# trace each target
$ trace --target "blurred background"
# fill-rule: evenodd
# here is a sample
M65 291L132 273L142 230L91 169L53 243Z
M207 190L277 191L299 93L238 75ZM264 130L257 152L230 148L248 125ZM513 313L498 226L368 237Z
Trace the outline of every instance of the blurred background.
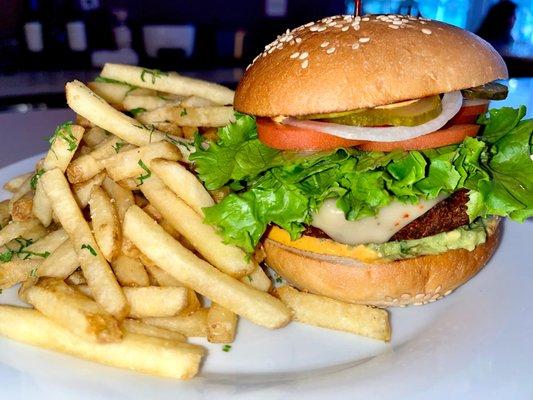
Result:
M354 13L354 1L349 0L125 0L0 0L0 110L23 111L31 109L65 107L63 88L66 81L76 78L87 81L96 76L100 67L107 61L142 65L167 70L175 70L187 75L215 81L234 88L242 75L244 67L270 42L287 29L329 15ZM363 13L392 13L409 14L444 21L478 33L492 43L505 58L512 77L533 76L533 0L420 0L416 1L376 0L363 0Z

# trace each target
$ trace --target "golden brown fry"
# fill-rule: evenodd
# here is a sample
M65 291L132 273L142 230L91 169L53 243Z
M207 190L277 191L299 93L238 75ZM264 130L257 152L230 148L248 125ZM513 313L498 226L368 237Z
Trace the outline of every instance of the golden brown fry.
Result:
M117 182L116 183L123 188L130 191L138 190L139 185L138 181L134 178L126 178L128 179L124 179Z
M80 271L79 269L75 271L65 279L65 282L73 286L82 285L86 285L86 280L81 270Z
M265 273L261 266L257 265L256 269L249 274L241 278L240 277L240 281L245 283L253 287L258 290L265 292L269 291L272 285L272 281Z
M92 192L93 188L102 185L106 177L105 172L101 172L90 179L84 182L79 183L72 185L72 190L74 194L76 201L80 208L85 208L89 203L90 196Z
M182 126L220 127L225 126L235 121L234 112L233 107L229 106L199 107L185 107L172 105L154 109L140 114L137 119L144 124L150 124L163 121L171 122L177 125Z
M183 135L182 127L170 122L155 122L151 124L154 128L166 134L168 134L177 137L182 137Z
M11 261L0 263L0 289L6 289L26 280L32 275L35 275L42 261L41 259L30 259L24 260L15 256Z
M32 193L31 181L32 177L30 176L31 177L27 178L13 194L9 202L9 210L12 216L13 212L13 207L15 203L24 197Z
M164 134L154 129L147 127L130 117L115 109L81 82L76 80L71 82L67 83L66 88L67 103L74 111L86 118L96 125L114 134L127 142L138 146L142 146L154 142L164 140Z
M134 200L133 193L129 190L125 189L110 178L106 177L102 184L102 186L107 193L111 198L117 210L118 216L121 223L123 222L125 213L130 206L134 204Z
M207 336L207 340L212 343L232 343L235 337L237 322L237 315L234 313L215 303L213 303L209 309L207 317L207 325L208 329Z
M90 121L78 115L78 117L84 119L89 124L85 133L82 140L90 147L95 147L101 143L109 137L110 133L101 128L97 126L91 126ZM81 121L79 124L82 125Z
M181 379L188 379L194 376L198 371L201 359L205 352L201 347L175 341L141 335L126 333L121 342L102 344L87 341L71 333L47 318L35 310L10 306L0 306L0 335L25 343L65 353L108 365L163 377Z
M281 302L268 294L257 290L225 274L187 250L167 233L154 221L138 207L133 206L127 211L124 223L124 233L139 249L143 253L153 260L157 260L157 264L187 286L233 312L246 318L259 325L271 328L278 328L287 324L290 319L290 312Z
M127 318L122 323L122 327L125 332L149 336L154 337L181 342L185 342L186 338L183 334L154 326L150 325L138 320Z
M38 269L39 273L39 276L55 277L64 279L73 273L80 265L77 254L70 240L65 240L62 244L57 247L46 259L44 259Z
M152 176L139 187L149 201L159 212L171 226L187 239L200 254L210 263L222 271L234 277L242 277L252 272L258 266L252 261L247 261L245 253L238 247L225 244L220 236L213 227L204 223L203 218L165 186L156 176Z
M149 177L151 173L149 169L150 163L154 158L162 158L176 161L181 159L181 154L177 148L168 142L158 142L116 154L113 156L103 160L105 167L110 178L116 182L128 178L136 178L138 186L145 180L141 177Z
M134 94L125 96L122 105L124 110L143 109L146 111L151 110L171 104L176 102L176 100L168 99L155 95L136 95Z
M47 227L51 224L53 217L52 209L51 204L45 193L39 180L38 180L36 184L36 188L35 193L33 197L33 201L32 210L34 216L39 219L42 225Z
M23 299L33 306L47 317L71 332L82 337L87 340L102 343L110 343L120 341L122 334L118 322L97 303L71 288L62 280L55 278L43 278L35 285L21 293Z
M233 104L234 91L220 85L204 81L183 76L173 72L163 73L134 66L108 63L106 63L101 73L103 77L124 81L132 85L156 90L160 92L189 96L196 95L210 100L218 104Z
M157 317L163 317L172 316L177 314L187 306L187 288L169 287L149 286L147 287L124 287L123 289L130 306L129 316L134 318Z
M67 180L59 169L54 169L45 173L40 178L46 193L52 204L54 212L58 218L63 228L68 234L78 255L81 267L89 285L98 303L108 312L120 320L127 314L127 303L124 295L116 280L111 268L104 257L93 236L89 226L85 220L71 192Z
M180 333L188 337L207 337L207 321L208 309L203 308L191 314L187 315L181 315L169 317L151 318L142 319L145 323L165 329Z
M121 286L142 287L149 286L150 284L148 274L141 262L136 259L128 257L122 254L121 254L111 264L118 281Z
M85 130L81 125L68 125L68 124L55 133L52 139L52 143L43 163L42 167L45 171L57 168L64 172L72 159L80 142Z
M11 213L13 221L25 221L30 219L34 217L33 213L33 209L34 199L33 193L29 193L24 196L13 203Z
M386 310L364 305L350 304L322 296L300 292L289 286L283 286L275 290L276 295L292 310L294 320L304 323L321 327L326 328L344 331L384 341L389 341L391 332L388 314Z
M122 103L126 96L131 95L147 96L156 94L156 92L152 90L140 88L135 88L130 85L117 82L118 83L106 82L100 82L95 81L87 83L87 86L97 94L118 109L123 109L128 110L128 108L123 108Z
M37 219L30 219L23 221L13 221L9 223L0 230L0 246L5 244L18 237L22 237L30 231L41 226Z
M108 195L101 187L95 186L92 191L89 202L93 233L97 243L101 250L103 255L108 261L112 261L120 254L122 238L122 232L117 212Z
M11 217L9 210L9 200L5 200L0 202L0 229L10 221Z
M15 177L9 180L9 181L4 184L3 188L7 191L14 193L26 182L29 177L30 180L33 175L33 172L29 172Z

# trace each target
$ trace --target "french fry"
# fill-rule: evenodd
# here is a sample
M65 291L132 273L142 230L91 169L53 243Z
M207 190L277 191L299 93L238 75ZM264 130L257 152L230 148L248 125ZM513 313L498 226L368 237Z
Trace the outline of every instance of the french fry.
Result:
M207 340L212 343L232 343L235 337L237 321L237 315L215 303L213 303L209 309L207 316L207 326L208 330L207 335Z
M31 179L32 181L32 175L23 182L17 190L18 191L14 192L9 202L9 210L12 216L13 212L13 208L15 203L32 192Z
M260 265L256 265L258 266L249 274L239 279L243 282L253 287L258 290L265 292L269 291L272 285L272 281L266 274Z
M156 129L166 134L175 136L176 137L181 137L183 136L182 127L179 126L171 122L155 122L151 124Z
M14 256L11 261L0 263L0 289L6 289L26 280L32 275L36 275L33 271L37 271L42 262L42 259L30 259L24 260Z
M38 180L36 184L36 188L35 193L33 197L33 201L32 210L34 216L40 221L42 225L47 227L51 224L53 217L52 209L51 204L45 193L39 180Z
M149 286L150 284L149 277L142 263L136 259L128 257L122 254L121 253L111 264L114 272L117 279L121 286L142 287Z
M141 254L140 252L134 244L127 238L123 236L122 245L122 250L121 248L122 253L128 257L133 258L138 258Z
M134 318L157 317L163 317L172 316L177 314L187 306L187 288L169 287L149 286L147 287L124 287L123 289L130 306L129 316Z
M155 70L150 70L134 66L106 63L101 73L103 77L124 81L135 86L153 89L162 92L188 96L195 95L208 99L218 104L233 104L234 91L220 85L178 75L176 72L165 73Z
M45 276L65 279L75 271L80 265L77 254L70 240L66 240L53 251L51 253L47 258L42 261L38 268L39 276Z
M144 95L155 95L156 92L152 90L140 88L136 88L128 84L117 82L100 82L95 81L87 83L87 86L97 94L118 109L128 109L122 107L122 103L126 96L131 94Z
M110 133L103 129L97 126L92 126L87 129L83 137L83 141L90 147L95 147L101 143L109 137ZM79 114L77 118L80 118ZM87 121L91 124L88 120L84 119Z
M187 108L185 107L172 105L154 109L151 111L142 112L138 117L139 121L146 125L156 122L166 121L174 123L181 126L223 127L235 121L234 111L231 106L199 107L196 108L192 107Z
M76 124L82 126L88 130L88 131L94 126L90 121L83 117L77 114L75 120ZM89 146L93 146L91 145L89 144Z
M29 219L33 218L33 210L34 198L33 193L30 192L24 196L13 203L11 213L13 221L25 221Z
M290 319L290 312L281 302L268 294L257 290L223 273L208 263L202 260L186 249L138 207L132 205L126 214L123 228L125 234L135 245L143 253L153 260L157 260L157 264L187 286L233 312L248 319L257 324L269 328L278 328L287 324Z
M0 246L5 244L16 238L23 236L32 230L41 226L37 219L30 219L23 221L12 221L3 227L0 231Z
M151 110L168 105L176 101L168 100L160 96L152 95L127 95L122 102L122 106L124 110L142 109L145 111Z
M171 225L175 229L188 240L207 261L222 271L234 277L242 277L252 272L258 266L252 261L247 261L245 253L237 247L225 244L220 236L212 226L203 223L203 218L165 186L156 176L152 176L139 187L149 201Z
M109 261L113 260L119 255L121 248L122 236L122 232L117 212L108 195L101 187L95 186L92 191L89 201L90 212L94 237L105 258Z
M94 124L114 134L127 142L138 146L142 146L150 143L160 141L164 139L164 134L141 124L137 121L115 109L93 92L89 88L79 81L75 80L66 84L66 88L67 104L76 112L89 120Z
M138 190L139 182L134 178L128 178L126 179L120 180L120 181L116 183L121 186L123 188L130 191Z
M106 177L105 172L101 172L90 179L84 182L77 183L71 186L74 194L75 199L80 208L85 208L89 204L90 196L92 192L93 188L102 185Z
M29 177L30 180L34 173L30 172L15 177L11 179L7 182L4 184L3 188L7 191L14 193L26 182Z
M201 359L205 352L201 347L175 341L141 335L126 333L121 342L115 343L100 344L85 340L58 325L35 310L10 306L0 306L0 335L21 342L57 351L115 367L123 368L163 377L179 379L188 379L194 376L198 371Z
M82 285L86 285L86 280L81 270L78 269L75 271L65 279L65 282L72 286Z
M79 125L74 125L67 123L57 128L51 140L52 142L49 150L44 160L42 167L45 171L57 168L64 172L72 159L85 131L83 127Z
M116 280L111 268L104 257L93 236L89 226L79 209L66 179L59 169L54 169L43 174L40 178L46 193L52 204L53 209L63 228L67 232L76 251L85 277L94 294L97 301L108 312L120 320L127 314L127 303L124 295Z
M22 298L44 315L71 332L87 340L100 343L109 343L121 341L122 335L118 322L97 303L71 288L62 280L55 278L43 278L35 285L21 293Z
M214 206L215 202L210 195L193 173L189 172L186 168L176 162L159 159L155 159L151 162L150 167L155 174L160 178L162 182L201 216L203 216L202 208Z
M150 325L138 320L127 318L122 323L122 327L125 332L143 335L181 342L185 342L186 338L183 334L154 326Z
M11 216L9 210L9 200L5 200L0 202L0 229L5 225L8 223L11 218Z
M168 142L157 142L131 150L119 153L102 161L110 178L116 182L128 178L135 178L146 175L150 176L149 166L151 161L155 158L162 158L176 161L181 159L181 154L177 148ZM141 184L142 179L136 183Z
M70 183L77 183L85 181L91 178L103 170L106 166L100 161L122 151L134 148L132 145L128 145L119 138L111 134L108 138L101 143L92 151L88 154L79 157L71 162L67 169L67 175Z
M67 233L62 229L58 229L37 240L32 240L32 244L28 245L24 250L26 253L24 254L25 258L42 257L38 254L45 253L51 254L53 252L68 239ZM43 258L46 258L50 255L48 255ZM30 254L35 253L37 254Z
M330 329L344 331L384 341L390 341L390 327L388 313L386 310L364 305L350 304L322 296L301 292L289 286L283 286L276 289L275 293L292 311L293 317L295 321Z
M220 105L208 99L198 96L194 96L194 95L186 98L182 101L180 102L180 106L185 107L207 107L215 106Z
M183 334L187 337L206 337L208 332L207 321L208 309L202 308L197 311L188 315L181 315L169 317L149 318L144 318L142 321L150 325L158 327Z
M130 206L134 204L134 200L133 193L129 190L125 189L110 178L106 177L103 182L102 186L106 192L111 198L114 203L116 209L118 214L119 219L121 223L123 222L125 213Z

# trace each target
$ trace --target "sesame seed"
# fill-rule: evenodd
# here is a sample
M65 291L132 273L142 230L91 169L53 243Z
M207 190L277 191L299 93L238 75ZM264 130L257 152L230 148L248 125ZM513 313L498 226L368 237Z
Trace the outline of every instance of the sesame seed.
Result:
M364 43L366 43L370 41L370 38L366 37L361 37L363 38L359 38L359 42Z
M335 47L333 47L329 48L326 52L328 53L326 54L331 54L335 51Z
M277 48L273 47L268 50L268 54L272 53L272 52Z
M444 297L445 296L449 295L452 291L453 290L448 290L444 293Z
M309 59L308 61L307 59L303 61L301 65L301 66L303 69L307 68L309 64Z
M285 33L288 35L289 33L290 35L290 29L287 29Z
M304 52L300 54L299 59L302 60L306 59L308 57L309 53L308 52Z
M294 45L295 43L294 39L293 41L292 39L289 43L290 45Z
M302 41L302 39L298 37L299 38L294 39L296 40L296 43L301 43Z
M368 21L371 19L367 17L365 17L360 20L364 21Z
M330 42L326 41L320 44L322 45L319 45L323 48L328 46L330 44L328 43Z
M247 71L252 65L253 64L249 64L246 68ZM113 198L112 200L114 200Z
M310 22L304 25L302 26L306 27L310 27L314 25L314 22Z
M396 20L392 22L392 24L397 25L402 25L403 23L402 21Z
M353 29L357 31L360 30L360 26L359 25L355 25L354 27L353 25Z
M421 32L427 35L429 35L433 32L431 30L424 28L420 31L423 31Z
M326 30L328 28L325 26L320 27L317 31L317 32L321 32Z
M309 29L311 32L318 31L319 27L315 25L316 26L311 26Z
M275 47L278 49L282 49L283 48L283 44L281 43L280 43Z
M355 50L359 48L359 43L356 43L352 44L351 48Z
M332 21L328 23L327 22L327 26L335 26L337 23L333 21Z
M296 53L291 54L290 58L293 59L299 57L300 53L298 52L294 52Z
M344 32L348 31L349 27L350 26L345 26L340 30Z
M402 21L400 22L407 23L409 22L409 20L404 18L400 20Z
M399 26L397 25L388 25L389 28L395 29L399 29Z

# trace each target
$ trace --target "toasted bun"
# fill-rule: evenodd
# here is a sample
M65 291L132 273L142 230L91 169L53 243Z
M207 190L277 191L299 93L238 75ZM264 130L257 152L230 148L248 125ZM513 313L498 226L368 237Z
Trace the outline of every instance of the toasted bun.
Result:
M296 249L267 238L264 243L267 264L288 281L302 290L349 302L369 304L379 306L398 306L414 304L419 305L437 300L447 295L474 276L488 261L497 247L500 234L499 224L489 234L486 242L478 246L472 251L462 249L452 250L436 255L430 255L397 261L366 263L351 258L326 256Z
M266 47L247 70L236 91L234 106L240 112L260 116L289 116L344 111L361 108L373 107L481 85L494 80L508 78L507 68L499 54L485 41L472 33L444 23L404 16L372 15L358 19L351 16L338 16L326 18L315 23L309 23L286 33Z

